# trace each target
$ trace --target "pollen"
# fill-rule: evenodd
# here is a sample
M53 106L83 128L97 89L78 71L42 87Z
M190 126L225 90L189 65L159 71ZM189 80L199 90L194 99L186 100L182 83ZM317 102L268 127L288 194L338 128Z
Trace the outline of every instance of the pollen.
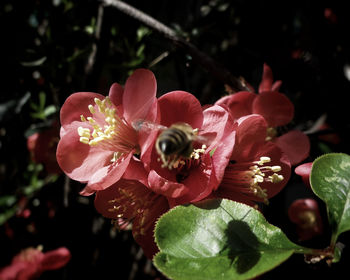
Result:
M227 167L225 171L225 175L223 179L223 184L229 187L234 187L236 191L248 194L252 194L261 200L266 204L268 204L268 195L267 190L262 187L262 184L274 184L279 183L284 180L284 176L278 173L282 170L281 166L275 165L266 165L272 161L269 157L260 157L260 159L254 162L236 163L231 164Z
M172 161L167 162L163 163L162 168L167 167L168 167L169 170L173 169L177 169L182 170L185 166L188 170L191 166L196 165L198 165L200 161L201 157L205 152L207 148L208 147L204 144L200 147L202 148L194 149L189 157L190 158L185 158L181 157Z
M126 188L120 187L117 191L117 197L114 198L107 201L108 205L107 211L114 215L116 222L121 226L119 222L122 218L124 225L131 225L135 218L139 221L133 225L133 234L137 235L146 235L145 227L149 226L149 222L152 217L152 212L148 209L153 206L156 200L159 196L152 192L142 193L143 194L138 193L137 189L133 190Z
M258 165L254 165L249 168L251 172L252 178L250 188L253 193L258 197L262 199L265 204L268 204L268 197L266 189L261 188L260 184L264 182L274 183L279 183L284 179L283 175L277 174L283 169L279 166L265 166L265 164L271 162L271 159L268 157L261 157L259 161L254 162ZM267 175L271 173L271 175Z
M92 116L87 116L81 115L80 117L81 121L88 124L90 128L79 127L77 131L78 133L80 142L92 146L98 146L104 149L115 151L119 157L120 153L128 152L136 146L137 142L137 133L128 123L117 114L116 109L108 97L107 97L102 100L95 98L93 104L88 105L88 109ZM112 161L116 159L116 155L113 155Z
M268 128L267 129L267 137L266 135L265 141L270 141L274 139L278 134L277 130L275 129L277 128L270 127Z

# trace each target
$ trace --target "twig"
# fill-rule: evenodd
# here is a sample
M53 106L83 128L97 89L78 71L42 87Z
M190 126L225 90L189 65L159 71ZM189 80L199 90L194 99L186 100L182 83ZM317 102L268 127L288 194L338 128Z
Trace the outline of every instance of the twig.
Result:
M99 41L100 37L101 29L102 25L104 8L103 5L99 5L98 10L97 18L96 23L96 28L94 34L95 41L92 46L92 49L88 58L85 68L85 72L88 76L89 75L91 74L96 61L97 47L97 41Z
M198 49L192 44L183 38L178 35L175 31L152 17L137 9L119 0L100 0L107 6L111 6L115 7L124 13L138 20L144 24L157 31L167 38L171 40L176 46L182 49L188 53L194 60L208 71L212 75L225 84L229 85L234 91L251 91L251 89L245 85L245 83L240 79L234 76L222 65L218 63L206 54Z
M65 208L68 208L69 204L69 200L70 184L70 178L67 176L65 176L64 181L64 185L63 192L64 190L63 197L63 204Z

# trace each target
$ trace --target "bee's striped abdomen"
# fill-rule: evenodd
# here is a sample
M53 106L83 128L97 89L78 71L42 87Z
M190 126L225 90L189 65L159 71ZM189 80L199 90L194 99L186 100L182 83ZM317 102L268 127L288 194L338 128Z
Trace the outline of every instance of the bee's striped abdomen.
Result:
M170 155L176 153L180 153L184 150L188 148L188 147L191 143L188 138L186 134L186 133L179 129L175 128L169 128L161 133L158 138L157 144L159 149L162 153L166 155Z

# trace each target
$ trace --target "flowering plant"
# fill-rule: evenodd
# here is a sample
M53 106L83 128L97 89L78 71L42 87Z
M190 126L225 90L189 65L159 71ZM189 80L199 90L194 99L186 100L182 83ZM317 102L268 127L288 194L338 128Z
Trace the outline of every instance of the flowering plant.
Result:
M281 230L267 223L262 214L271 197L279 193L288 182L291 175L291 166L305 159L309 151L309 140L301 131L292 131L278 137L271 134L275 127L287 124L293 117L294 107L287 97L279 92L280 81L273 83L271 70L266 64L258 93L239 92L219 100L215 105L203 107L193 94L183 91L173 91L156 98L156 81L152 72L144 69L137 70L129 77L124 88L116 83L112 85L108 98L96 93L75 93L68 98L61 109L61 137L57 150L58 163L69 177L87 184L80 194L85 195L95 194L94 206L105 217L115 220L114 224L123 230L131 227L133 236L148 258L152 258L158 269L174 279L185 279L207 267L211 271L202 279L211 279L220 275L250 279L274 267L294 253L303 253L312 259L321 258L334 259L337 238L340 233L348 229L343 220L335 221L340 224L329 247L324 250L316 250L300 246L290 241ZM297 226L301 241L322 233L322 223L317 206L312 199L295 201L289 211L289 217ZM323 198L323 186L317 181L321 175L311 176L321 164L316 163L299 165L294 171L301 176L306 184L310 183L316 194ZM298 138L300 148L290 144ZM197 268L189 269L188 260ZM206 261L209 256L214 261L210 264ZM350 159L341 157L345 163ZM224 261L218 266L219 259Z

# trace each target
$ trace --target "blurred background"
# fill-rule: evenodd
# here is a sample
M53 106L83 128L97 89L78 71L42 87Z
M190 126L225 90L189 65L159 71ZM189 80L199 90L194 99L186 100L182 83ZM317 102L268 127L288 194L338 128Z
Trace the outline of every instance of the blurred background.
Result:
M55 271L44 272L40 279L164 279L144 256L129 231L118 231L112 224L97 213L93 205L93 197L83 197L78 194L84 185L67 178L60 170L55 160L55 151L59 136L59 110L66 98L72 93L82 91L96 92L107 95L112 82L123 83L134 70L141 67L151 69L157 78L159 95L177 89L185 90L197 96L203 104L211 104L226 93L224 83L204 67L185 50L152 28L111 6L105 6L98 0L0 0L0 27L1 33L0 58L0 267L6 266L21 249L42 245L45 252L65 245L71 252L72 258L66 267ZM260 83L263 63L267 63L272 69L275 79L283 81L281 89L295 104L295 117L289 128L311 130L321 123L323 128L310 134L311 150L308 162L327 152L349 152L349 134L350 124L348 99L350 95L350 47L349 42L350 14L343 1L329 1L187 0L168 1L154 0L144 1L128 0L129 4L150 15L174 30L187 41L225 67L236 77L242 77L256 89ZM346 232L339 239L346 245L341 261L329 268L325 263L308 266L298 254L274 270L263 275L260 279L287 279L311 275L323 279L336 276L349 260L350 237ZM289 221L287 211L294 199L313 196L298 176L293 176L286 188L272 200L265 214L268 221L280 227L292 241L299 243L294 224ZM320 207L325 226L323 234L301 244L322 249L329 241L324 205L320 202Z

